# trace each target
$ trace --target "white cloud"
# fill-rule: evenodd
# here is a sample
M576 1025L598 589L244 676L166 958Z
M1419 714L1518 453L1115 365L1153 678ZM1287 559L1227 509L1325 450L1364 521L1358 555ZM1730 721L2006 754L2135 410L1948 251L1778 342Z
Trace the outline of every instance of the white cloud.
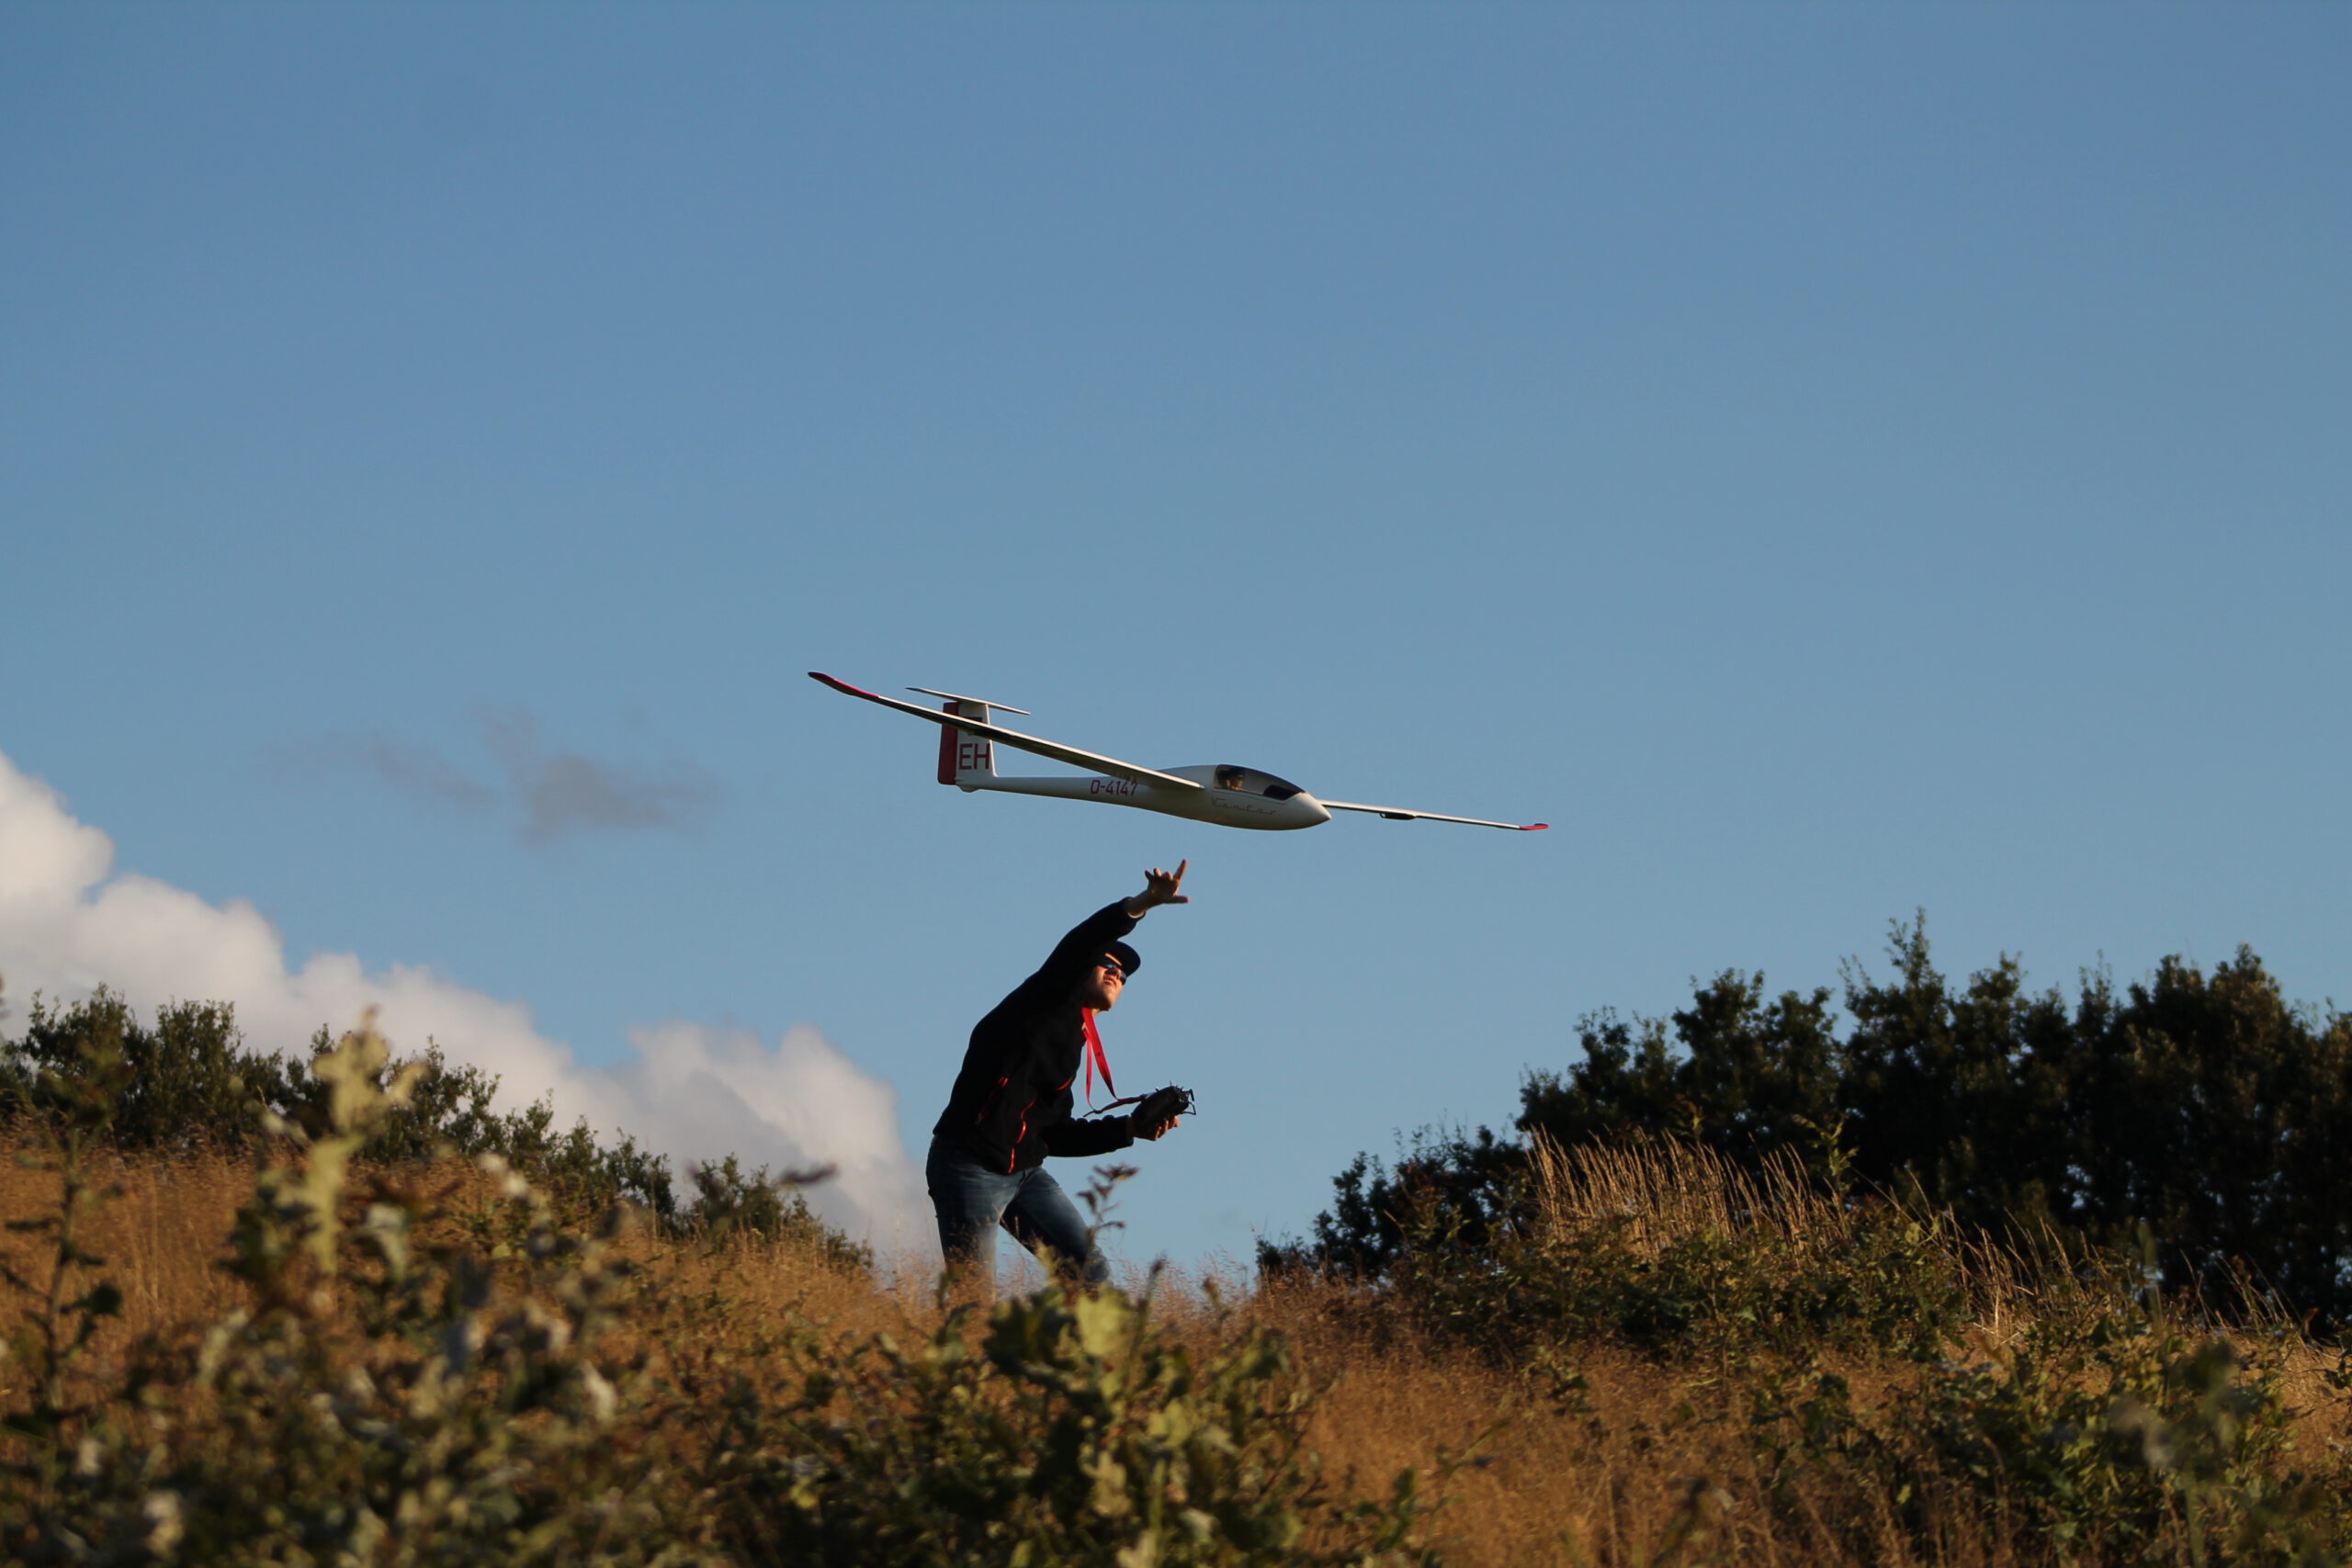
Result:
M810 1204L827 1219L891 1252L924 1247L930 1230L922 1181L898 1133L894 1089L859 1067L809 1025L794 1025L772 1050L752 1032L673 1021L633 1032L637 1059L607 1070L579 1064L569 1047L538 1033L527 1005L476 992L418 966L368 971L353 953L321 953L292 970L280 934L245 900L218 906L150 877L113 871L114 845L105 833L74 818L60 795L0 755L0 974L18 1019L32 992L72 1001L104 983L141 1010L171 999L231 1001L249 1046L300 1051L321 1023L349 1028L371 1006L395 1046L413 1050L433 1039L451 1059L499 1075L504 1109L549 1096L561 1126L583 1117L603 1134L622 1131L683 1167L735 1154L746 1167L838 1166L839 1177L808 1190Z

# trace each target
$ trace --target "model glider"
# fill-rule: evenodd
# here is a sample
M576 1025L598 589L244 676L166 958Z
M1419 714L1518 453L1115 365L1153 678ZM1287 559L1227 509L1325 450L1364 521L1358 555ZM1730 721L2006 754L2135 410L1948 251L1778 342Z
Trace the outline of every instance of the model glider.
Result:
M1006 728L990 721L995 712L1026 715L1027 711L989 701L924 688L909 689L944 701L940 710L869 692L818 671L809 677L842 693L927 720L942 727L937 781L967 791L988 790L1094 801L1145 809L1223 826L1259 830L1303 829L1329 821L1333 811L1366 813L1396 820L1425 819L1523 831L1544 829L1547 823L1521 824L1318 798L1283 778L1230 763L1155 770ZM994 747L1001 745L1087 770L1087 777L1006 777L995 772Z

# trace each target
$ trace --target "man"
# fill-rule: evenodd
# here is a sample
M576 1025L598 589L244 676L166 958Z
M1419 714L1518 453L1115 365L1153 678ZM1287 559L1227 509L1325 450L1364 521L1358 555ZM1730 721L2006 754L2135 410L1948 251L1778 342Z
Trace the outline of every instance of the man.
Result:
M973 1267L985 1287L994 1279L995 1230L1000 1225L1048 1263L1076 1269L1088 1283L1102 1283L1109 1272L1073 1202L1041 1164L1047 1156L1096 1156L1130 1146L1137 1137L1157 1140L1178 1123L1174 1116L1147 1127L1125 1116L1073 1120L1071 1089L1086 1052L1093 1014L1114 1007L1141 960L1123 939L1153 907L1190 902L1180 891L1188 861L1172 873L1151 869L1145 891L1098 910L1064 937L1043 964L976 1024L946 1110L936 1124L925 1168L944 1253L951 1268Z

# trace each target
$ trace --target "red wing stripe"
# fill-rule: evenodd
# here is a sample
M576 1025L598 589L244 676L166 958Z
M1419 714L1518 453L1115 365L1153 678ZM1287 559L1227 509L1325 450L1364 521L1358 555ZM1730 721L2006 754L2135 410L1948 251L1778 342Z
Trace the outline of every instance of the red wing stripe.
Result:
M889 701L875 694L868 692L824 673L811 671L808 672L811 677L841 692L877 701Z

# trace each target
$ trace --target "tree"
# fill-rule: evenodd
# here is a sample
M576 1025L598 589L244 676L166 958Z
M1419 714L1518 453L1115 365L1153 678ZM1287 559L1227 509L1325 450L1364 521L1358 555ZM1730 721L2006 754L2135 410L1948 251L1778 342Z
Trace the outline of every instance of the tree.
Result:
M1523 1205L1527 1136L1540 1132L1566 1146L1660 1134L1692 1138L1747 1165L1789 1149L1824 1181L1872 1183L1991 1231L2050 1228L2093 1243L2128 1243L2144 1223L2159 1239L2168 1279L2226 1304L2249 1286L2338 1324L2352 1318L2352 1015L2292 1005L2250 949L2207 974L2176 956L2120 995L2106 973L2085 974L2072 1000L2057 989L2030 992L2019 961L2007 955L1956 987L1933 965L1923 917L1890 931L1891 973L1883 979L1849 962L1839 1007L1828 987L1769 996L1763 976L1725 970L1667 1021L1590 1013L1577 1027L1581 1059L1523 1083L1517 1134L1424 1134L1395 1169L1362 1155L1335 1182L1337 1203L1316 1221L1316 1246L1261 1248L1269 1267L1322 1263L1372 1275L1394 1266L1415 1229L1474 1247Z

